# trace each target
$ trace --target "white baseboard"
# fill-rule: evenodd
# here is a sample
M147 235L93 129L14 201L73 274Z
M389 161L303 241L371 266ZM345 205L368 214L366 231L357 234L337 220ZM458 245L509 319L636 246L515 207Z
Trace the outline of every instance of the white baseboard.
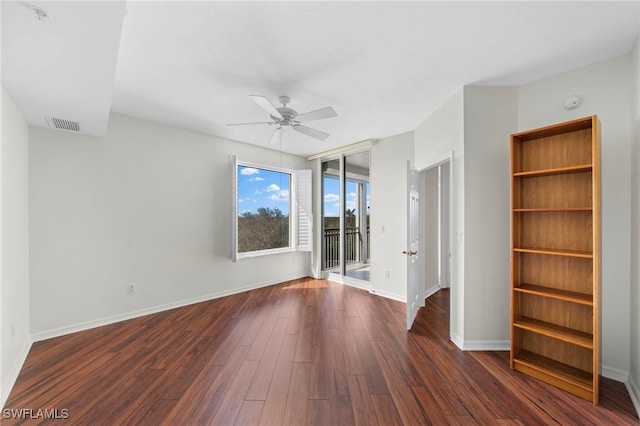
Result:
M629 375L628 379L625 384L633 404L636 410L638 417L640 417L640 388L638 384L634 381L633 376Z
M5 404L12 389L25 362L33 342L31 338L27 337L23 347L9 372L8 377L3 377L2 384L0 390L0 407L4 407Z
M405 296L377 289L372 289L368 291L372 294L383 297L400 302L405 303L406 303L406 298Z
M390 299L404 303L406 303L406 296L400 295L382 290L376 289L371 288L369 283L359 280L353 280L342 276L337 274L330 274L326 279L333 282L367 291L372 294Z
M490 340L474 341L464 340L452 332L449 339L460 349L464 351L510 351L510 340Z
M468 341L466 340L462 342L462 350L467 351L510 351L510 340L488 340Z
M452 332L450 332L450 339L459 349L463 350L463 339L462 339L456 334Z
M119 322L143 316L202 302L232 295L297 279L303 278L307 275L286 277L275 280L266 281L243 287L204 295L192 298L160 305L116 315L71 325L49 330L42 331L31 335L32 342L36 342L73 333Z
M370 285L368 282L364 282L359 280L354 280L344 277L341 283L344 285L348 285L349 286L367 291L370 291ZM339 281L334 281L337 282Z
M606 366L602 364L600 373L603 377L614 380L619 382L626 383L629 377L629 372Z
M426 290L424 294L424 299L426 299L441 289L441 287L437 284L432 287Z

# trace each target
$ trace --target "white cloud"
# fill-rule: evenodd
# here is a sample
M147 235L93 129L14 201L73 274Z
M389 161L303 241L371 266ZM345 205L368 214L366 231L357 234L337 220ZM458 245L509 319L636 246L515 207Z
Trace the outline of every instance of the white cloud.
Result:
M241 168L240 174L243 175L249 175L258 174L259 172L259 170L255 168L247 167L242 169Z
M335 194L326 194L324 197L324 201L327 202L332 202L337 201L340 199L339 195Z
M279 186L275 184L270 184L266 189L266 191L271 192L276 191L280 191L280 187Z
M289 191L287 190L278 190L280 191L276 191L271 195L268 198L273 201L288 201L289 199Z
M351 192L347 194L348 199L349 198L351 198L355 199L357 195L355 192Z
M248 180L252 182L255 181L264 181L264 178L257 176L258 177L251 178Z

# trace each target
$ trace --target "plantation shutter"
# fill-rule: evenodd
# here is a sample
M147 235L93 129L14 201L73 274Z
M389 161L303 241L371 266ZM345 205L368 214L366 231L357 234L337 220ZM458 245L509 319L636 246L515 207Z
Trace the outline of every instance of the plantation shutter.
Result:
M295 172L296 179L296 198L295 202L297 211L296 242L296 249L299 251L312 251L312 170L299 170Z
M232 232L231 244L232 262L238 262L238 238L237 234L238 218L238 202L237 198L238 188L238 160L236 155L230 156L231 169L232 195L231 212L232 224L231 228Z

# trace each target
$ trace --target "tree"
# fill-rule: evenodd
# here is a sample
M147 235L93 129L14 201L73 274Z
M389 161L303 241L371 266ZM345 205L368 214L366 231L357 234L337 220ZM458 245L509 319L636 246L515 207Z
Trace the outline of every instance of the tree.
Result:
M272 209L267 207L261 207L255 212L243 212L238 219L238 249L240 253L269 249L287 247L290 245L289 238L289 216L284 214L279 208Z
M347 226L355 226L355 214L356 210L355 208L353 209L346 209L346 213L345 211L346 216Z

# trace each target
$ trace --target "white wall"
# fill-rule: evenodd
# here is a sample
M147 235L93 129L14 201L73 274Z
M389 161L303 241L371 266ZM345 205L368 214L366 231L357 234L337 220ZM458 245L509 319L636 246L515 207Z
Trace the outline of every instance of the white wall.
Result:
M634 85L632 107L633 132L631 150L631 260L631 273L630 304L631 322L630 333L631 337L630 344L630 375L628 386L638 413L640 416L640 260L640 219L640 170L640 37L639 37L632 52L632 76Z
M450 334L454 342L461 347L464 337L464 288L465 282L464 259L465 204L464 179L465 163L464 144L464 102L463 92L461 88L415 129L415 168L422 169L444 159L452 150L454 154L452 163L453 177L451 198L452 220L451 224L452 232L462 236L462 240L456 239L451 248L451 291Z
M631 173L631 88L632 83L630 54L594 64L537 81L518 87L518 130L525 130L595 114L600 118L602 133L602 310L602 362L604 375L622 381L626 380L630 364L630 308L629 304L630 288L630 237L631 219L630 215ZM571 111L563 110L562 102L565 98L574 94L580 95L583 99L582 105Z
M414 132L409 132L379 140L372 146L370 160L371 168L370 172L371 186L371 221L370 225L371 241L371 291L378 294L398 300L406 301L406 257L401 252L406 249L407 215L407 196L406 192L407 168L407 161L413 159ZM385 277L385 271L389 271L389 277Z
M509 145L510 134L517 130L517 89L513 87L497 87L465 86L464 91L464 204L465 208L464 265L465 282L464 287L464 349L504 349L509 347L510 329L509 324L510 248L510 227L509 202L510 198Z
M450 151L454 151L453 169L452 222L453 240L451 267L451 337L456 344L465 349L504 349L509 344L509 135L517 129L517 90L511 87L494 87L466 86L448 100L416 129L416 164L418 168L424 168L440 160Z
M31 329L35 339L61 334L153 311L308 275L308 253L291 253L245 259L233 264L231 260L231 170L229 155L236 154L241 160L300 169L309 166L305 159L249 145L119 115L112 113L106 137L98 138L39 128L31 128L30 164L31 240ZM136 283L137 292L131 295L126 292L127 283Z
M0 299L1 303L0 314L0 359L0 406L3 406L31 345L29 315L29 227L28 177L29 135L28 126L8 94L2 87L1 108L0 181L0 218Z

